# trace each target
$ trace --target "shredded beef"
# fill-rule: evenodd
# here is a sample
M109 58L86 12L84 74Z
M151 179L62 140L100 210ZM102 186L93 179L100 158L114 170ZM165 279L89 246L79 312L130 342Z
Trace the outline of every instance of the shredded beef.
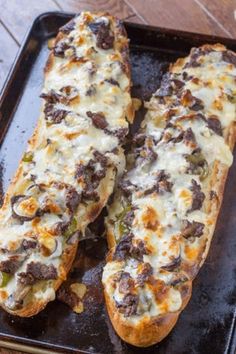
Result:
M199 237L203 235L204 225L204 224L199 222L193 221L191 222L187 220L183 220L182 223L181 233L183 237L187 239L191 237Z
M189 128L184 132L183 137L183 139L188 142L192 142L195 143L196 141L195 135L194 134L191 128Z
M61 101L63 97L54 90L51 90L47 93L43 93L39 96L44 99L49 103L54 104L60 102L61 102Z
M131 276L130 273L126 272L122 272L120 277L119 284L119 292L123 294L126 294L131 293L134 288L135 284L134 280Z
M35 284L38 280L47 280L56 279L57 277L57 271L55 267L52 264L50 265L43 264L39 262L32 262L27 265L27 267L26 272L19 273L18 276L19 278L19 282L24 285L31 285Z
M80 194L77 192L75 188L71 187L70 187L67 192L66 197L66 206L71 212L75 212L80 202L81 198Z
M234 65L235 67L236 65L236 56L233 52L227 51L223 51L222 54L222 60L226 62Z
M114 39L114 35L111 30L110 28L110 24L102 21L98 21L96 22L92 22L88 25L90 29L96 36L96 43L99 48L107 50L107 49L111 49L113 46Z
M20 257L16 256L10 256L9 259L5 260L0 262L0 271L10 274L14 274L18 269L21 265L23 261L24 260Z
M199 57L207 54L212 50L200 48L193 48L191 52L190 59L186 64L185 63L184 69L186 68L197 67L201 66L201 64L198 60Z
M126 294L123 299L122 302L118 303L116 301L116 305L120 312L126 317L128 317L136 314L137 313L138 301L138 296L134 294Z
M192 206L190 210L189 209L190 213L192 211L201 209L203 203L205 198L205 194L201 191L201 187L193 178L191 182L192 183L192 187L191 185L190 189L192 192Z
M35 249L37 246L37 241L24 239L21 245L22 249L24 250Z
M145 146L141 148L137 148L135 151L136 156L137 160L137 164L144 163L152 163L156 160L158 156L156 152L154 151L152 147L149 147Z
M212 130L217 134L221 136L222 136L222 128L220 120L217 118L218 117L213 115L211 116L207 119L208 127Z
M160 193L167 192L171 192L173 184L173 183L168 180L170 177L169 173L168 175L164 170L161 170L157 175L155 184L151 187L150 188L145 190L144 193L145 196L154 192Z
M176 137L172 137L168 139L168 137L167 136L167 140L168 142L177 143L182 142L184 140L186 142L191 142L195 143L196 141L195 136L191 128L189 128L185 131L181 131ZM168 127L172 127L174 126L170 123L169 122Z
M75 178L80 179L82 178L84 184L84 188L82 194L82 198L92 200L98 201L99 199L98 193L94 190L98 187L99 183L106 175L106 171L108 164L108 160L106 156L102 154L98 151L94 151L93 156L94 154L94 159L90 159L90 160L86 166L85 164L85 166L81 164L77 165L76 173L75 174ZM96 167L98 163L100 164L101 168L97 169Z
M69 34L71 31L75 29L75 24L76 24L73 18L71 21L70 21L60 28L60 31L65 34Z
M108 124L105 117L103 113L99 112L95 113L93 113L90 111L86 112L86 113L89 118L91 118L93 125L97 128L104 130L108 125Z
M122 178L120 182L119 181L119 186L124 194L124 195L129 196L137 189L137 186L136 186L130 182L130 181L123 178Z
M140 261L143 261L143 256L148 254L148 252L145 246L145 244L143 240L138 240L136 243L135 247L131 242L130 254L132 257Z
M61 123L64 118L65 120L66 115L70 112L69 111L61 109L56 108L53 103L46 103L45 106L44 110L45 118L49 123L57 124Z
M178 79L174 79L172 80L175 86L179 91L185 84L184 82Z
M132 257L140 261L144 260L143 259L143 255L149 254L145 246L145 244L143 240L137 240L135 246L132 242L132 240L134 236L132 233L128 233L123 237L122 238L116 247L115 253L114 254L113 259L118 260L123 260L129 257Z
M141 273L138 275L137 280L138 283L141 287L144 286L145 282L147 282L152 274L153 274L153 270L152 266L148 263L144 263L143 266Z
M118 244L117 244L113 258L115 260L123 260L127 258L129 256L131 247L132 245L133 234L129 233L122 237L122 238Z
M125 216L123 220L123 221L127 226L131 226L133 222L134 216L134 210L130 210Z
M112 135L118 138L120 144L123 143L125 138L128 133L128 128L119 128L114 130L110 130L106 128L105 130L104 130L106 134L111 135Z
M54 230L54 231L57 235L61 235L64 234L68 227L70 223L69 221L62 221L60 222L59 222L55 225Z
M70 48L72 47L67 43L65 41L61 40L62 41L59 41L56 45L53 50L55 56L62 58L66 57L65 56L65 51L69 49Z

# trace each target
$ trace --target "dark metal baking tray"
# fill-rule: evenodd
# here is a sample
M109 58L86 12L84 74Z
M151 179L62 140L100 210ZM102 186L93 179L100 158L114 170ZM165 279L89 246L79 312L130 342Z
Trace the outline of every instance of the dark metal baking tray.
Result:
M50 303L45 310L33 318L22 319L11 316L0 310L0 346L40 353L43 349L47 353L59 352L68 353L123 353L198 354L196 353L233 354L235 349L235 334L236 272L236 202L235 198L236 160L231 168L225 190L224 200L209 254L207 259L197 278L194 282L192 298L170 335L158 345L147 349L138 349L124 343L114 332L106 313L100 280L106 247L106 242L102 238L96 242L84 242L80 244L77 260L70 277L73 281L77 280L87 284L88 290L85 300L85 311L79 315L72 312L69 307L57 301ZM58 28L71 18L73 14L55 13L43 13L34 22L16 59L0 97L0 161L1 195L5 192L7 187L37 120L41 103L39 97L43 80L43 69L48 54L47 40L56 34ZM236 50L236 40L207 36L126 23L126 27L130 41L133 85L132 92L135 97L146 99L157 89L161 77L170 63L178 57L186 55L192 47L207 43L221 42L231 49ZM93 227L102 226L98 221ZM98 228L95 232L102 233Z

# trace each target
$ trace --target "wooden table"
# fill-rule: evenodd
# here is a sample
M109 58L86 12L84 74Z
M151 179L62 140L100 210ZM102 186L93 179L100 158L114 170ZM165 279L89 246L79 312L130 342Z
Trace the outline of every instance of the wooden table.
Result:
M16 54L27 30L35 17L41 13L49 11L57 11L78 12L84 9L91 10L106 10L122 19L134 22L162 26L162 27L179 29L183 30L236 38L236 0L0 0L0 42L1 46L0 53L0 90L2 86ZM20 353L4 349L0 349L0 354Z

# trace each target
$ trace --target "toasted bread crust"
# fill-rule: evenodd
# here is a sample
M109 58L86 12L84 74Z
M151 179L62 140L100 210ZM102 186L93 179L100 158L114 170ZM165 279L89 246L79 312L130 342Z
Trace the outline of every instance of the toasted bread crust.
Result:
M106 25L108 22L112 29L114 37L114 42L112 46L113 54L114 58L108 59L107 50L101 51L101 55L105 55L105 60L111 60L111 63L115 62L122 65L121 73L117 80L127 80L127 85L122 85L126 88L120 90L124 101L122 116L118 118L116 124L118 127L125 128L127 124L127 120L133 121L133 112L132 103L130 95L130 67L128 57L128 42L124 28L118 19L106 13L100 12L93 14L86 12L80 15L84 22L79 24L79 31L93 21L103 21ZM79 219L78 230L83 233L85 227L97 217L106 203L113 190L117 173L118 173L116 163L108 163L105 176L99 181L99 201L86 202L86 214L80 214L80 208L77 210L75 216ZM12 309L6 305L4 290L0 289L0 293L2 297L0 303L3 309L12 314L22 317L29 317L34 315L43 310L49 301L53 300L53 298L35 298L34 293L45 286L45 281L41 281L31 287L31 289L24 299L23 305L19 308ZM79 238L71 244L65 244L60 260L57 279L50 281L50 288L56 291L65 279L71 267L76 254ZM1 211L1 216L8 212L12 196L19 194L24 194L24 182L23 169L24 163L22 159L6 193ZM45 124L45 105L44 103L37 125L33 134L29 141L29 146L31 151L35 151L42 140L43 129L42 128ZM46 82L60 59L60 54L57 58L54 49L50 53L44 70ZM115 137L111 139L118 141L116 156L119 165L123 160L123 150L120 142ZM67 38L67 34L61 30L55 40L55 47L61 41ZM88 46L89 49L89 40L95 41L94 36L91 40L91 33L89 31ZM75 58L75 65L79 64L80 58ZM73 58L67 59L73 62ZM89 104L87 111L91 109ZM99 132L99 127L95 126ZM65 61L65 65L69 64ZM58 90L57 86L54 90ZM86 41L88 39L82 38Z
M129 317L125 317L118 309L114 301L108 293L106 289L106 284L104 284L105 290L104 289L106 303L109 315L114 328L120 337L126 342L139 347L147 347L157 343L167 336L176 323L180 314L186 306L191 297L192 287L192 283L199 270L202 266L208 254L215 227L223 198L224 189L228 173L229 167L217 160L215 160L212 168L212 172L208 184L208 193L213 189L217 197L213 200L207 199L204 207L209 216L208 220L211 220L211 226L204 232L203 237L207 240L206 244L202 246L197 258L194 262L188 264L186 269L190 277L189 281L184 283L180 291L182 296L182 306L178 311L165 313L155 317L147 315L136 321L131 321ZM118 241L116 237L114 228L108 219L107 224L107 234L108 244L110 251L107 259L107 263L111 262L114 256L115 248ZM236 138L236 126L234 120L224 130L224 138L225 142L229 147L232 152ZM215 45L203 45L200 49L204 51L213 50L224 51L227 49L219 43ZM181 67L186 63L185 59L179 59L176 63L170 66L170 71L173 71L180 66ZM192 49L190 56L195 52ZM235 56L234 52L228 52Z

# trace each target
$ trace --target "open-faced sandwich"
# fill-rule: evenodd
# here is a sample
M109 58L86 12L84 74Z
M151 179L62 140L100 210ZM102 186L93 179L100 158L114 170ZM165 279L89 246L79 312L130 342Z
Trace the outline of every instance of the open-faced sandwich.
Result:
M121 143L128 131L128 120L132 120L133 114L130 93L130 71L128 53L128 42L124 28L118 20L108 14L83 12L60 30L46 65L44 87L41 96L44 100L41 114L36 128L5 197L3 206L0 213L0 305L9 313L21 316L32 316L44 308L49 301L55 299L55 292L67 275L75 255L79 239L83 237L86 226L95 219L105 205L113 189L116 176L123 171L125 162Z
M206 258L216 223L223 195L224 186L228 170L232 162L232 150L235 139L236 55L221 45L216 44L192 49L189 56L176 62L164 76L160 87L146 105L148 111L139 133L134 136L131 151L127 158L127 171L120 180L112 205L108 209L109 213L106 223L110 251L103 275L106 303L113 326L121 338L131 344L142 347L149 346L160 341L170 332L190 298L193 279Z

